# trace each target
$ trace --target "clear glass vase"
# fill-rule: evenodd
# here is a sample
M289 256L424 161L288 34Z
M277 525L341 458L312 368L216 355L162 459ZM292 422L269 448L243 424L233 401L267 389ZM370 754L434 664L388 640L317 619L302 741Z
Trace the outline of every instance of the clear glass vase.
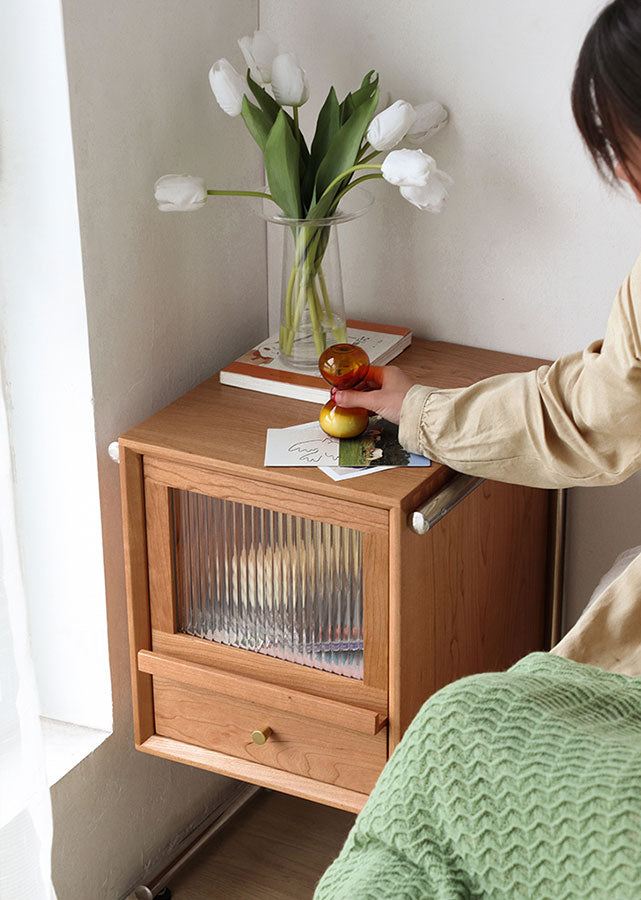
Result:
M362 215L373 202L372 196L360 187L346 195L335 215L324 219L293 219L267 213L262 216L274 226L284 229L279 344L280 355L291 368L303 371L316 371L319 357L329 345L346 342L346 322L338 233L342 225Z

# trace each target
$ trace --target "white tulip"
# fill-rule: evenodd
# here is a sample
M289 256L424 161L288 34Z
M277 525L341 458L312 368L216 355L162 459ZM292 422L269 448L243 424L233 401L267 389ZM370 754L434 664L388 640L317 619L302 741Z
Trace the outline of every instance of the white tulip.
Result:
M246 91L246 84L243 78L226 59L222 58L213 65L209 73L209 79L211 87L217 101L224 112L233 117L238 116L241 112L243 95Z
M154 188L156 202L161 211L191 211L201 208L207 200L207 189L204 179L185 174L181 175L170 174L163 176L156 181Z
M405 101L399 100L385 109L374 118L367 129L367 140L374 149L380 151L386 151L397 145L403 138L416 119L416 113L413 107Z
M443 171L437 169L432 174L426 187L400 187L400 192L403 197L419 209L436 213L441 212L448 195L448 189L453 183L453 179Z
M272 65L275 57L278 53L278 46L264 31L256 30L253 37L245 36L238 40L238 44L248 67L252 78L260 84L267 84L271 82Z
M274 58L272 66L272 90L275 98L280 105L297 107L302 105L308 100L309 90L305 71L299 66L296 57L293 53L281 53Z
M433 136L447 123L449 116L448 111L437 101L430 101L415 107L416 119L406 134L407 142L414 146L417 146Z
M436 169L436 161L421 150L402 149L393 151L387 155L381 166L381 173L388 182L397 186L412 187L425 187L428 183L432 174Z

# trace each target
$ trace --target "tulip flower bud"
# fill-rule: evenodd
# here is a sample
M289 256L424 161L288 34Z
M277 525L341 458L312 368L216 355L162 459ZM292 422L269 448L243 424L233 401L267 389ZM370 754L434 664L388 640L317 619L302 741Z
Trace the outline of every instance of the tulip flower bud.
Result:
M211 87L217 101L224 112L233 117L240 115L242 107L242 99L246 89L245 81L242 77L226 59L222 58L213 65L209 73L209 79Z
M367 140L374 149L380 151L386 151L397 145L404 137L416 118L416 113L413 107L405 101L399 100L374 117L367 130Z
M297 107L302 105L307 101L309 94L306 72L300 67L293 53L281 53L274 58L272 66L272 90L275 98L280 105Z
M421 150L402 149L393 151L387 155L381 166L381 173L388 182L397 186L418 187L425 187L428 183L432 174L436 169L436 161Z
M204 179L188 175L170 175L163 176L156 181L154 189L156 201L160 211L191 211L201 208L207 200L207 189Z
M417 146L436 134L447 122L449 117L448 111L437 101L430 101L415 107L416 119L406 134L407 142L414 146Z
M264 31L256 30L253 37L245 36L238 40L238 44L248 67L252 78L260 84L267 84L271 82L272 65L275 57L278 53L278 46Z
M403 197L419 209L436 213L441 212L448 195L448 189L453 183L453 179L443 171L437 169L432 174L427 185L423 187L400 186L400 192Z

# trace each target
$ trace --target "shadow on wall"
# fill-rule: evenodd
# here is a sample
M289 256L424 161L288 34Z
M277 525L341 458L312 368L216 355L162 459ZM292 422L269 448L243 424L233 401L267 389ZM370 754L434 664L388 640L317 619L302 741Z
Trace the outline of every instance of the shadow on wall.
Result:
M641 544L641 471L621 484L609 487L593 488L574 488L569 493L568 516L568 537L566 577L566 629L574 623L587 603L600 578L612 565L615 559L623 550Z

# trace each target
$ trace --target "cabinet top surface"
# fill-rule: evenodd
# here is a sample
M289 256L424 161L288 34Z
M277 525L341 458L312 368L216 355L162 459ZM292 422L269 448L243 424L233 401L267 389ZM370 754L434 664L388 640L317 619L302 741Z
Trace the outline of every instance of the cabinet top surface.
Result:
M121 436L121 444L137 452L214 469L247 478L382 507L396 507L406 497L433 480L435 490L443 482L444 467L434 463L428 468L397 468L335 483L317 468L291 467L263 467L266 428L282 428L314 420L320 409L320 405L219 384L218 373ZM440 342L426 341L414 338L411 346L393 361L417 383L443 388L465 386L496 374L527 371L546 363L546 360Z

